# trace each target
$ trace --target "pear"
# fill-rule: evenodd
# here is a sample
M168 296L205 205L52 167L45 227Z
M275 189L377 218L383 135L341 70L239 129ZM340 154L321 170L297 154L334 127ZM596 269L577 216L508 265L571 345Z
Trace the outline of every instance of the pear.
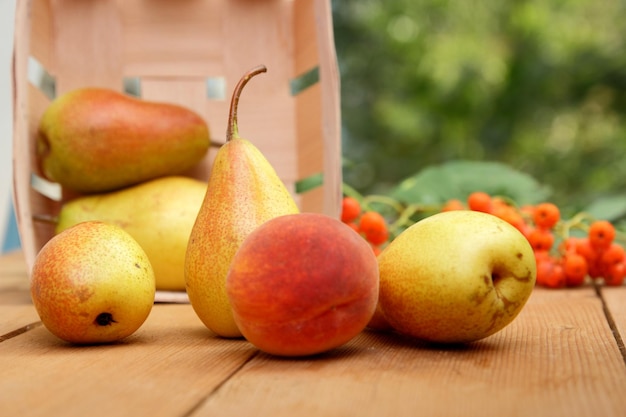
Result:
M206 154L210 145L209 129L204 119L196 113L182 106L138 99L112 90L100 88L80 88L60 96L47 107L40 121L39 132L37 139L37 155L44 177L80 194L110 191L162 176L179 174L195 166Z
M30 283L31 298L44 326L53 334L66 341L78 344L108 343L122 339L132 334L142 326L152 310L155 294L155 281L152 267L146 254L134 239L119 227L101 222L83 222L51 238L37 254L32 269Z
M482 339L499 331L508 325L519 315L535 287L536 277L536 262L533 249L524 234L509 223L492 214L471 210L456 210L434 214L412 225L395 238L378 257L380 279L379 304L383 318L397 331L421 340L438 344L450 344L467 343Z
M155 273L156 286L158 290L185 291L184 268L185 256L190 233L203 200L207 187L206 182L187 177L177 176L169 176L149 181L117 191L79 197L69 201L63 205L59 214L56 227L57 234L81 222L92 220L98 220L118 226L131 235L147 253Z
M192 230L187 250L185 266L185 277L187 293L193 309L204 324L218 336L234 338L242 335L234 320L231 306L226 291L226 279L233 257L243 241L252 231L265 222L278 216L299 213L298 207L287 189L263 154L249 141L238 136L237 107L241 91L250 78L267 70L263 65L246 72L235 88L231 103L225 144L218 150L212 166L205 197Z

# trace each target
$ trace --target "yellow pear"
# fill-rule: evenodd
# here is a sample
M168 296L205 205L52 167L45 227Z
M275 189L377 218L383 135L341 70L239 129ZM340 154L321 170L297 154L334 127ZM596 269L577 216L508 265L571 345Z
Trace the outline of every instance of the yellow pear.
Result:
M249 71L239 82L234 91L231 105L225 144L220 147L213 164L205 197L192 230L187 250L185 266L186 289L193 308L203 323L212 331L221 337L242 337L241 333L234 320L231 306L225 288L226 279L233 257L243 241L250 233L267 220L283 215L298 213L298 207L287 189L263 154L249 141L239 137L237 123L237 105L241 91L250 78L267 70L263 65Z
M112 90L101 88L80 88L61 95L48 106L41 119L37 141L37 154L44 176L68 189L81 193L89 193L110 191L162 176L180 174L196 165L206 154L210 145L208 125L200 115L182 106L139 99Z
M156 179L120 190L106 193L79 197L64 204L59 214L56 229L57 234L81 221L98 220L119 226L131 235L141 246L148 255L155 273L157 290L185 290L184 268L185 256L190 233L203 200L207 187L206 182L182 176L172 176Z
M49 240L35 258L31 276L30 287L33 303L45 327L56 336L69 342L80 344L104 343L116 341L132 334L144 323L152 309L155 295L155 284L153 271L147 255L132 237L121 228L106 223L89 221L78 224Z
M525 236L509 223L491 214L468 210L458 210L438 213L416 223L404 231L391 242L378 257L380 276L379 303L385 320L396 330L422 340L438 343L463 343L475 341L496 333L512 322L520 312L533 291L536 279L536 264L533 250Z

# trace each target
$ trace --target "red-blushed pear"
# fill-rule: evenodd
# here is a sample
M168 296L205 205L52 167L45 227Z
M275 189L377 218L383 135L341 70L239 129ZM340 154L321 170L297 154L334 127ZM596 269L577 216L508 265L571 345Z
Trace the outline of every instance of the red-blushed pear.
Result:
M30 286L32 300L44 326L52 333L63 340L78 344L91 344L117 341L134 333L146 320L152 308L155 295L155 281L153 271L147 256L137 242L126 232L119 227L101 222L87 221L78 224L56 235L45 244L36 257L33 265Z
M61 95L48 106L41 118L37 140L37 157L45 176L66 188L81 193L91 193L111 191L163 176L179 174L195 166L206 154L210 145L209 127L200 115L182 106L139 99L109 89L88 87L76 89Z
M263 351L280 356L305 356L325 352L346 343L362 331L373 316L377 304L379 280L376 257L368 243L345 224L329 216L315 213L302 213L276 217L260 226L245 239L233 259L226 281L226 290L233 309L235 321L246 339Z
M536 278L536 265L533 251L525 236L510 224L493 215L469 210L462 210L439 213L422 220L405 230L390 243L378 257L380 272L380 305L384 317L394 329L419 339L437 343L460 343L476 341L496 333L512 322L525 305L533 290Z
M184 273L187 293L193 309L204 324L212 331L221 337L242 337L241 333L235 324L225 288L225 281L231 261L240 245L250 232L266 221L278 216L298 212L298 208L293 198L266 158L250 141L239 137L237 122L237 106L242 89L251 77L266 71L264 65L248 71L235 87L231 104L225 144L220 147L214 160L209 179L206 194L191 232L185 259Z

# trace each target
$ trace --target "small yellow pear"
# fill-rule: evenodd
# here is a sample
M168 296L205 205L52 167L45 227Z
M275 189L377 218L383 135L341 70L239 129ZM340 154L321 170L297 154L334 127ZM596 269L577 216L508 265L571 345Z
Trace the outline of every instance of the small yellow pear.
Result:
M236 109L242 88L252 76L266 71L265 67L258 67L245 74L236 87L232 99L226 140L217 153L212 168L205 197L192 230L187 250L185 265L185 277L187 293L194 310L203 323L212 331L221 337L242 337L241 333L234 320L232 310L225 288L226 279L233 257L245 238L260 225L272 218L298 212L297 205L269 162L253 144L238 136Z
M45 244L36 257L33 265L30 286L32 300L44 326L52 333L63 340L78 344L91 344L117 341L134 333L146 320L153 306L155 294L155 284L153 270L146 254L135 240L121 228L106 223L89 221L78 224L55 236Z
M89 220L98 220L119 226L131 235L141 246L148 256L154 270L157 290L185 291L184 267L185 257L190 234L208 186L206 182L184 176L170 176L152 180L120 190L110 192L79 197L64 204L59 214L56 229L58 233L78 223Z

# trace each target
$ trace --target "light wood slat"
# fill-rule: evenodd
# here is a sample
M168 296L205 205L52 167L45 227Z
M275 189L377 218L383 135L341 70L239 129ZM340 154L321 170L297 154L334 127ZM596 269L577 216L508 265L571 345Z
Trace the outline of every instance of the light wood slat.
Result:
M492 337L463 348L438 348L421 345L404 338L366 332L347 345L319 358L302 360L278 359L262 354L251 361L202 405L193 416L240 416L244 415L267 416L383 416L485 416L498 415L517 416L622 416L626 410L626 369L603 315L601 303L590 288L563 291L537 290L522 313L511 325Z
M3 298L0 298L0 316L2 319L0 322L0 343L5 339L12 337L11 332L21 332L27 326L39 323L39 318L33 306L28 304L16 305L5 305Z
M605 300L606 306L613 321L615 327L618 333L617 339L621 345L622 353L626 362L626 341L626 286L622 286L620 287L606 287L601 289L603 299Z
M293 9L293 17L294 21L293 26L295 43L294 54L294 75L298 76L310 70L318 64L319 60L318 56L320 52L317 43L317 29L315 25L320 23L310 17L316 13L315 0L300 0L300 6ZM324 16L319 17L315 16L323 20Z
M130 76L158 76L171 78L204 76L209 75L221 75L223 68L221 64L221 56L224 43L222 28L229 23L223 16L224 2L208 1L186 1L184 5L179 2L161 1L156 4L148 4L142 1L117 0L124 31L124 45L119 45L124 49L125 67L126 74Z
M121 21L118 8L114 2L109 1L86 2L71 0L54 0L55 10L52 23L53 27L55 63L53 74L56 78L56 89L58 95L83 86L103 87L121 90L122 86L121 81L123 77L123 53L119 46L124 44Z
M331 3L321 0L317 0L315 4L316 18L318 20L317 43L319 49L320 75L322 102L322 136L324 140L324 191L323 212L332 216L339 217L341 209L341 200L343 193L342 186L343 182L342 175L342 147L341 140L331 140L336 137L341 138L340 76L334 42Z
M0 305L26 305L31 304L28 281L21 278L6 278L2 277L0 280Z
M250 344L243 340L230 340L214 337L200 322L189 305L157 305L144 325L137 333L119 344L87 347L72 346L59 340L41 326L0 344L0 401L3 416L133 416L183 416L257 352Z
M0 255L0 292L4 289L2 283L7 279L20 279L27 280L28 278L27 269L23 252L20 250L10 252Z
M17 251L4 254L0 259L0 306L9 305L26 305L31 304L29 289L29 279L25 265L24 256L21 251ZM4 314L0 313L2 327L0 327L0 334L13 330L12 325L11 318ZM18 327L27 323L20 322L14 325Z
M298 174L299 178L304 178L323 172L324 156L324 143L317 139L322 136L322 127L314 122L321 117L322 105L321 85L318 83L302 91L297 97L298 103L296 116L298 120L296 124L298 130L297 139L297 144L299 148L298 157Z

